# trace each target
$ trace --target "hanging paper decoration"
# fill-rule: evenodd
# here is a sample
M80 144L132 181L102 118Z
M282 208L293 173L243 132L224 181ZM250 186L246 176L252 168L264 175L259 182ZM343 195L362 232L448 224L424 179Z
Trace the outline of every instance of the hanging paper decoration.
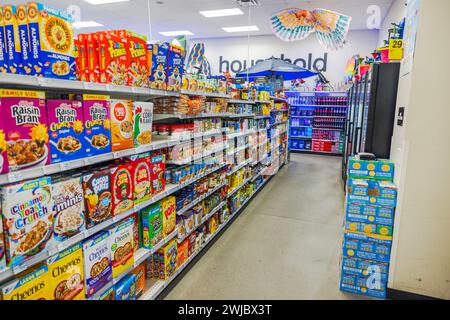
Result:
M193 46L189 55L188 61L186 67L187 73L192 74L202 75L207 77L211 77L211 66L205 55L205 47L204 43L197 43L193 45Z
M273 32L284 41L295 41L302 40L308 37L311 33L315 32L320 44L330 50L336 50L340 49L344 46L346 37L350 28L351 17L331 11L323 9L315 9L311 11L294 8L286 9L271 16L271 24Z
M209 62L206 58L206 56L203 60L202 69L202 74L209 78L212 76L211 67L210 63Z

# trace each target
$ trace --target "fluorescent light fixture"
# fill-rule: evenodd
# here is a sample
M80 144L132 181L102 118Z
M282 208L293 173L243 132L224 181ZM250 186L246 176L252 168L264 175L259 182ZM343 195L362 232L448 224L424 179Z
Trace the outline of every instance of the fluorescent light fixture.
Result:
M129 0L85 0L85 2L87 2L93 5L98 5L114 3L123 2L129 2Z
M237 8L233 8L231 9L214 10L206 11L199 11L201 12L199 13L208 18L220 17L231 16L239 15L243 15L244 13L241 9Z
M187 30L184 30L180 31L173 31L159 32L160 34L168 37L173 36L190 35L194 35L193 33Z
M95 27L101 27L104 25L99 23L98 23L94 21L82 21L78 22L75 22L73 23L73 27L76 29L86 28Z
M256 26L241 26L237 27L224 27L222 28L224 31L229 33L240 32L255 31L259 31L259 28Z

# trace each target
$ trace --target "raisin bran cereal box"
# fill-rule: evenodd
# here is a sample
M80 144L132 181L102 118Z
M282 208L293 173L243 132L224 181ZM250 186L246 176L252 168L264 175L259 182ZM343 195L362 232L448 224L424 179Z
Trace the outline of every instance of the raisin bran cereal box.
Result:
M145 102L133 102L134 128L134 145L136 148L150 144L152 141L152 136L153 114L154 107L153 103Z
M113 152L118 151L125 150L133 148L134 144L134 129L133 108L132 101L128 100L116 100L114 99L110 101L111 111L111 127L112 149Z
M159 155L161 156L155 156L151 157L151 164L150 162L151 170L151 180L152 194L155 195L160 193L164 191L165 189L165 172L166 166L164 162L164 156Z
M160 202L161 206L161 209L163 217L163 230L164 236L168 236L175 230L176 224L176 198L173 196L171 196L166 198Z
M51 163L57 163L79 159L84 157L86 147L85 142L83 109L82 102L70 100L47 100L47 106L51 156Z
M183 77L184 57L184 49L180 47L174 45L170 45L169 49L167 70L168 80L167 91L175 91L179 92L181 90Z
M133 173L133 165L130 163L121 165L111 167L111 177L113 192L113 216L117 216L128 211L132 209L134 205L133 182L132 171Z
M146 269L145 262L137 266L130 274L132 274L136 276L136 282L135 280L136 286L136 299L137 299L142 296L146 289Z
M49 293L49 287L48 268L46 265L42 265L27 271L19 275L14 279L0 286L0 300L19 301L30 300L28 301L45 300L53 300Z
M55 244L52 239L53 216L51 206L52 201L51 186L51 177L44 177L42 178L28 181L9 186L3 187L2 191L2 211L4 222L7 259L9 266L14 267L21 265L32 258L37 254L53 247Z
M112 216L112 185L110 169L108 167L83 176L83 184L86 213L86 227L89 229L111 218Z
M6 268L6 250L4 240L3 226L3 222L0 218L0 272Z
M134 219L127 219L109 230L111 234L110 239L110 247L112 262L112 268L113 278L116 278L123 273L129 270L133 266L134 262L134 235L133 231L134 225Z
M58 78L70 80L76 80L75 70L74 45L74 35L71 15L66 11L52 8L44 4L33 2L27 3L28 13L28 23L30 39L32 58L35 70L37 75L49 78Z
M29 37L28 26L27 7L24 3L20 5L17 5L16 9L16 15L18 27L19 38L21 49L21 69L20 73L27 75L33 75L34 73Z
M143 247L149 250L153 248L162 241L164 237L163 228L163 219L160 202L142 210L141 215L142 235L142 239Z
M81 39L85 38L87 64L86 65L87 81L96 83L100 81L100 71L99 50L98 35L95 33L85 35L81 35Z
M130 59L129 43L126 37L122 37L116 34L109 32L100 32L97 33L99 48L100 81L100 83L105 83L124 86L128 84L128 71L131 58Z
M84 125L85 129L86 149L86 156L90 157L111 152L111 128L109 96L99 95L83 95Z
M166 90L167 88L167 82L168 78L167 73L167 62L169 47L169 43L155 43L153 44L148 44L147 49L152 52L151 57L152 55L152 69L150 75L150 84L151 88L155 89Z
M101 289L113 279L112 275L111 254L109 246L110 234L108 231L104 231L87 240L83 244L84 271L85 275L86 297L89 298Z
M0 5L0 73L7 73L8 71L7 55L8 53L6 49L6 41L4 24L3 9Z
M49 137L47 127L47 114L45 106L45 92L1 89L0 89L0 105L2 116L0 120L0 149L3 153L3 159L0 159L0 173L4 173L26 169L33 167L46 165L50 162L49 151Z
M149 158L150 154L145 154L136 155L129 158L132 162L133 168L132 172L134 189L134 202L136 205L144 202L150 200L151 196L151 188L150 179L151 175Z
M9 5L5 5L3 8L4 30L5 34L5 40L7 56L8 73L16 74L20 74L21 70L22 59L21 54L21 48L18 29L18 25L16 15L16 6Z
M49 285L48 289L49 293L53 294L53 300L85 300L85 286L84 275L83 252L83 247L81 243L79 243L63 251L48 259L47 258L48 272L48 277Z

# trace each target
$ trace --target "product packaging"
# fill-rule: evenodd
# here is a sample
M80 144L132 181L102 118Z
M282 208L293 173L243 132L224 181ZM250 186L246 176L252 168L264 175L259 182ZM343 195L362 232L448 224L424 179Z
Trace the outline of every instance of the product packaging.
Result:
M133 165L130 163L111 167L111 175L113 191L113 216L117 216L128 211L132 209L134 205L134 196L133 179L132 175L133 171Z
M163 218L160 204L158 203L146 208L141 211L142 237L143 247L149 250L153 248L162 241L164 237L163 228Z
M174 274L177 269L177 256L178 258L177 249L177 240L172 240L162 249L155 254L153 258L153 276L158 278L161 280L166 281Z
M134 128L134 147L138 148L139 147L149 145L152 141L152 136L153 114L153 103L145 102L133 102Z
M134 127L133 108L132 101L128 100L110 100L111 112L111 126L112 148L112 152L130 149L134 147Z
M167 91L174 91L179 92L181 89L183 78L184 57L185 53L183 48L174 45L170 45L168 55L168 63L167 70L168 68L167 74L168 78Z
M99 48L98 33L91 33L86 35L85 36L86 49L87 65L87 81L91 82L96 83L100 82L100 65ZM106 80L102 82L106 82Z
M150 154L145 154L136 155L131 157L130 158L133 167L132 171L134 190L134 197L133 195L135 205L137 205L150 200L151 196L151 189L150 178L151 174L150 169L150 164L149 160Z
M385 181L368 180L354 179L349 179L347 189L348 189L347 196L347 201L353 203L357 203L367 205L376 205L388 207L396 207L397 201L397 189L396 185L391 182Z
M112 262L112 268L113 278L117 278L119 276L123 273L129 270L133 266L134 262L134 232L133 234L134 220L132 219L127 219L111 229L110 232L110 242L109 247L111 252Z
M22 301L27 300L31 301L42 300L52 300L53 298L49 293L49 285L48 268L46 265L42 265L22 273L12 280L4 284L0 285L0 300Z
M348 175L350 178L363 179L371 179L380 180L393 181L394 177L394 172L395 164L388 160L382 160L370 161L360 160L355 157L351 157L349 161Z
M76 52L75 54L77 70L77 78L80 82L81 81L85 82L89 80L88 59L87 44L87 39L86 41L87 35L85 34L79 34L78 37L75 42L75 48Z
M99 296L97 300L100 301L114 301L115 299L115 290L114 286L105 291L104 293Z
M392 243L392 240L381 238L374 236L369 236L364 234L350 233L345 233L344 237L343 248L343 255L344 257L375 261L389 263Z
M348 202L346 205L346 220L349 221L379 224L377 225L393 226L394 224L395 209L391 207L387 207L368 205L363 205L361 204Z
M8 73L15 74L20 74L21 72L22 59L21 48L18 29L18 24L16 16L16 6L10 5L4 5L3 10L4 28L7 57L6 61Z
M6 268L6 249L4 241L3 224L3 222L1 218L0 220L0 272Z
M363 276L359 276L350 274L342 273L341 276L340 287L341 291L380 299L386 299L386 294L387 282L377 279L377 277Z
M173 195L164 199L160 202L162 214L163 216L163 228L164 236L166 237L170 235L175 229L176 225L176 199Z
M8 68L8 57L7 55L8 53L6 49L6 42L5 27L4 29L5 24L4 21L3 8L4 7L0 6L0 74L7 73L9 69Z
M136 299L137 299L142 296L146 289L146 268L145 263L142 263L134 269L130 274L135 275L136 279L135 281L136 285Z
M165 189L165 178L164 174L165 172L166 166L164 162L164 156L152 156L150 165L151 167L151 181L152 195L156 195L164 191Z
M155 89L166 90L167 88L168 75L167 74L167 69L168 61L167 63L169 49L170 45L167 43L156 43L152 44L148 44L147 49L152 52L151 56L152 58L150 78L150 84L151 88Z
M128 84L129 78L128 71L130 65L131 59L129 46L129 42L126 37L123 37L113 33L105 31L97 33L99 56L100 83L105 83L124 86Z
M130 274L126 276L115 285L115 300L127 301L132 300L136 300L136 275L132 274Z
M21 58L20 73L26 75L33 75L35 72L33 65L30 43L28 25L28 21L27 4L21 4L16 6L16 15L18 30L18 37L20 44Z
M90 157L111 152L111 128L109 96L99 95L83 95L84 122L86 145L86 156Z

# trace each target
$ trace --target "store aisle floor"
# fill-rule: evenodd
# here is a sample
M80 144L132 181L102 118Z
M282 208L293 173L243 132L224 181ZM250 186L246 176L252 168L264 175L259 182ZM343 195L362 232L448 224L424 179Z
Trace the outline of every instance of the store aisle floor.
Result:
M259 194L220 238L175 287L165 299L332 299L347 299L356 297L343 294L339 291L339 255L341 242L344 196L340 174L341 158L292 154L290 165L284 167Z

